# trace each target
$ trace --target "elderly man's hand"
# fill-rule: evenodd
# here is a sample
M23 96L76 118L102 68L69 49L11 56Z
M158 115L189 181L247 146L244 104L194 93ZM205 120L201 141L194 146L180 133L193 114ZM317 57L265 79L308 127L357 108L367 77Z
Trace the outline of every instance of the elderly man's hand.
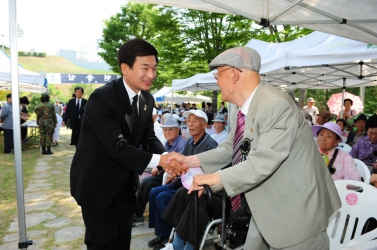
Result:
M169 160L169 156L171 153L169 154L161 155L159 166L161 166L165 171L174 176L180 175L187 172L188 170L188 168L176 160L175 159L171 160Z
M212 186L217 184L221 184L220 175L219 177L219 172L214 172L216 173L206 174L198 174L193 177L193 180L192 185L189 190L188 193L189 194L193 191L199 191L199 197L200 197L202 193L204 188L203 185L205 185Z

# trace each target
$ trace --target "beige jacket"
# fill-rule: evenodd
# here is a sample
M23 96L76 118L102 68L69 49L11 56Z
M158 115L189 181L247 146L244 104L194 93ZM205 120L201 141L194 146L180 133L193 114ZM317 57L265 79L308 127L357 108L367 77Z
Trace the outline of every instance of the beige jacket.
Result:
M220 172L220 178L228 195L232 196L244 192L253 216L261 233L269 245L275 248L283 248L302 242L327 229L329 217L341 206L339 197L333 181L325 164L314 142L309 126L301 112L288 95L268 84L260 84L255 93L250 105L246 120L244 137L252 139L250 152L247 160ZM234 129L232 129L226 141L219 145L216 149L197 155L205 173L214 172L231 163ZM231 124L236 124L238 109L234 108L231 112Z

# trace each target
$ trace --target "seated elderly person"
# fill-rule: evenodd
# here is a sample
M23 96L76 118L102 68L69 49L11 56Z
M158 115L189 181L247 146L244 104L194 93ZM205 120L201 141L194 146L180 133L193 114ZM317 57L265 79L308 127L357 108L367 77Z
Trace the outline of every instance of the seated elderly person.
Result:
M358 140L366 135L366 124L367 118L364 114L360 114L355 120L354 118L355 125L357 129L355 130L357 131L351 131L348 135L346 143L352 147L354 146L354 145Z
M341 140L342 133L339 126L335 123L331 122L326 122L323 126L317 125L311 127L313 135L317 137L317 144L327 166L330 172L331 176L334 181L339 180L353 180L360 181L361 179L354 160L351 155L344 151L340 150L336 148L338 144Z
M140 185L140 188L136 194L136 199L135 214L132 225L135 226L140 226L144 225L144 217L143 215L147 204L149 200L149 194L153 187L154 188L162 185L163 176L165 172L161 168L161 170L156 167L151 170L151 174L153 175L143 179ZM187 140L178 135L180 130L177 120L172 117L168 117L164 122L162 126L163 133L166 140L167 140L164 146L167 152L176 152L183 153L184 148L186 144ZM169 177L167 181L168 183L172 177Z
M360 138L354 145L350 153L351 156L364 162L369 168L372 173L377 174L377 115L373 115L368 119L366 123L366 127L367 135ZM373 176L372 175L373 179L377 176Z
M172 228L169 224L162 219L162 215L175 194L182 185L180 178L176 178L169 183L169 184L154 188L150 191L149 200L149 209L150 213L149 222L149 228L155 228L155 234L157 237L148 242L148 246L156 250L160 249L165 247L164 241L168 239ZM191 136L188 140L182 154L187 156L204 152L216 148L218 144L212 137L205 132L208 120L207 116L202 110L191 110L183 113L183 115L186 119L188 130Z
M213 125L216 132L216 133L211 135L212 138L219 144L226 140L228 135L228 132L225 130L226 122L224 114L218 113L220 114L217 114L213 121L214 123L214 125Z
M347 121L344 119L337 119L336 122L339 126L342 132L342 136L346 138L347 138L349 133L346 131L347 125Z

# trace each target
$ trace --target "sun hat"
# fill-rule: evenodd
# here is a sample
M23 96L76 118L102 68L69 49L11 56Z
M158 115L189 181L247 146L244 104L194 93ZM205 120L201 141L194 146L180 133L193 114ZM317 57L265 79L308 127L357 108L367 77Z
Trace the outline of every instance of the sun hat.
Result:
M216 122L224 122L225 123L226 122L224 114L219 113L219 114L216 115L215 118L211 121Z
M236 47L227 50L223 52L214 59L212 61L209 66L211 70L212 70L220 66L227 66L234 67L240 69L244 69L253 71L258 72L260 71L261 63L261 58L258 52L252 48L246 47Z
M161 126L162 128L169 127L179 127L179 125L177 121L178 120L172 117L170 117L168 118L163 122L165 123Z
M333 118L333 116L330 112L326 111L322 111L318 114L317 115L317 116L322 115L324 117L329 119L330 120L334 119Z
M192 114L198 117L203 118L208 124L208 118L205 112L204 112L200 110L190 110L188 111L187 111L183 113L183 117L187 119L188 118L190 114Z
M178 120L180 118L179 115L175 114L173 114L172 117Z
M180 117L178 120L182 122L186 121L186 118L184 117Z
M328 122L323 125L315 125L311 127L312 133L316 138L319 132L322 128L325 128L333 132L341 138L342 138L342 132L338 124L337 124L333 122Z
M310 97L310 99L309 97L307 102L315 102L314 98Z

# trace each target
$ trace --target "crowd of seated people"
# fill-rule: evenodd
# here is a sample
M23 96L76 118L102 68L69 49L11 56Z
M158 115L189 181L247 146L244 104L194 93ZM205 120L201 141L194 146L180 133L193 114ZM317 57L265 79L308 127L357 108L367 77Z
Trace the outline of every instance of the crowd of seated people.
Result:
M377 114L368 119L364 114L358 114L352 108L352 101L346 100L344 114L342 118L338 114L337 121L329 111L313 112L306 117L316 140L318 151L312 153L320 153L334 181L341 180L350 180L361 181L361 177L356 165L354 159L360 159L368 166L372 174L371 183L377 187ZM194 206L192 196L182 184L179 178L173 178L172 180L168 179L168 183L162 186L160 181L149 193L149 208L150 213L149 228L155 228L155 238L148 242L149 247L160 250L164 247L173 227L175 228L175 235L173 241L174 249L180 249L189 250L194 249L193 244L194 235L193 212ZM169 118L177 121L182 129L187 129L188 133L184 155L197 154L201 149L197 149L203 138L207 140L212 137L218 144L208 143L209 147L202 150L208 150L215 147L227 138L230 129L227 123L227 113L223 114L220 112L211 119L212 115L208 116L208 111L212 107L207 103L203 109L206 126L199 126L197 130L190 119L187 124L185 118L193 117L197 120L201 118L201 114L195 117L196 109L193 113L190 105L183 107L177 106L173 111L176 115ZM213 194L211 207L207 203L207 197L205 193L199 198L199 232L203 232L208 222L215 217L220 217L221 212L221 192ZM348 153L336 147L347 137L347 143L352 147L352 151ZM355 129L348 132L348 123L352 118L355 124ZM229 198L227 204L227 210L230 210ZM209 122L213 122L213 126L208 126ZM163 115L165 111L160 111L159 114ZM196 132L198 136L193 136ZM140 211L145 210L145 206ZM138 216L143 216L139 212Z
M169 183L152 189L149 194L149 228L155 228L155 233L156 237L148 242L148 246L154 249L160 249L165 247L164 243L168 238L173 227L164 220L163 220L162 216L173 197L182 186L181 180L179 177L174 179ZM209 135L205 131L207 125L208 119L207 115L202 110L191 110L183 113L183 115L186 119L188 130L191 137L187 141L182 154L187 156L200 153L217 147L217 142Z
M368 119L365 124L365 128L366 134L358 139L353 146L350 155L354 158L358 159L364 162L368 167L372 175L371 179L371 183L377 187L377 115L375 114Z

